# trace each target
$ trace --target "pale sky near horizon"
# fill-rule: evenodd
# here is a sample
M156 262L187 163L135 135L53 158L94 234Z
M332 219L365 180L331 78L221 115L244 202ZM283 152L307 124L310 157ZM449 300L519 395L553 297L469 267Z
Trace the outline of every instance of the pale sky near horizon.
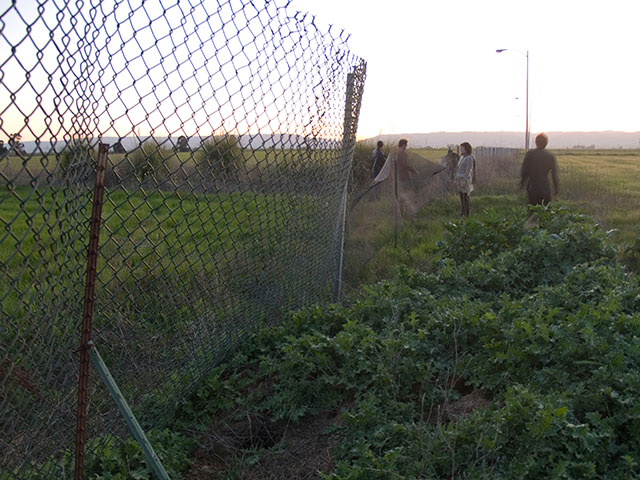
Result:
M367 61L367 76L358 131L359 139L382 134L476 131L525 131L526 50L529 54L530 131L616 131L640 132L639 109L640 49L640 0L425 0L289 0L287 16L298 11L316 16L314 24L323 32L344 30L349 36L349 51ZM246 58L242 55L220 67L205 68L212 49L220 49L221 62L225 60L225 41L230 50L238 49L238 42L217 33L207 36L206 22L202 40L193 22L206 20L205 9L239 13L228 26L242 28L247 35L247 25L233 23L242 19L241 8L265 10L286 5L288 0L204 2L187 15L182 0L148 0L144 9L133 9L128 3L104 0L99 5L105 16L92 41L102 46L99 60L89 64L102 66L100 77L104 98L100 105L87 105L88 99L73 98L85 88L82 58L71 61L74 46L85 39L68 38L71 49L60 53L49 38L49 28L56 31L52 38L63 45L72 21L70 15L59 17L55 2L44 2L45 12L42 16L35 0L22 0L2 14L3 35L0 39L0 63L8 74L0 80L0 137L20 131L26 141L38 134L49 140L45 120L54 132L58 121L68 121L76 106L82 113L96 111L104 136L116 127L120 136L135 131L142 135L213 130L226 123L219 119L242 117L232 128L240 132L258 128L267 131L289 126L277 111L276 97L288 89L287 77L267 91L260 105L267 105L269 118L260 117L261 110L228 84L243 81L238 71ZM61 100L55 98L63 80L73 89ZM270 54L246 45L241 50L248 57ZM276 44L293 57L299 45ZM260 16L251 20L254 29L264 28ZM157 16L153 30L149 26L148 11ZM36 47L44 49L41 61L36 56ZM164 16L160 7L171 8ZM213 21L211 33L220 26ZM295 107L306 112L307 104ZM14 56L9 46L17 48Z
M436 1L397 0L393 2L378 0L292 0L288 8L313 14L320 29L331 24L351 35L348 44L353 53L367 60L367 76L358 132L360 138L384 134L450 131L525 131L526 58L523 53L529 50L530 131L639 131L640 80L640 0L539 0L535 2L516 0L458 0ZM497 54L499 48L514 49Z

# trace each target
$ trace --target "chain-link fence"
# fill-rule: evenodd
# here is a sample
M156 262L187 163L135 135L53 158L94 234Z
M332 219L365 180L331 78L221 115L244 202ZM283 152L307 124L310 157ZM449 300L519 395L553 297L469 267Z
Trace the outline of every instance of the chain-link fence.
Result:
M217 2L145 1L140 4L115 0L12 2L0 10L0 137L7 141L0 145L0 293L2 320L0 363L0 478L67 478L76 440L78 376L90 225L99 142L109 145L97 262L91 337L143 426L161 427L170 420L176 406L216 363L260 325L276 322L282 312L338 293L347 188L366 64L348 51L345 34L317 29L313 17L293 14L275 1L221 0ZM93 372L89 383L86 432L88 454L98 455L111 436L125 433L119 412Z

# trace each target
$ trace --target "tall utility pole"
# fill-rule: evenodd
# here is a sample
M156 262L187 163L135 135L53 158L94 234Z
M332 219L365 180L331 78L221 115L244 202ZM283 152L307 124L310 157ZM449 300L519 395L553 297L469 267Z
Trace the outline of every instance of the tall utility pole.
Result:
M526 57L526 80L525 121L525 152L529 150L530 133L529 128L529 52L527 49L526 53L518 50L510 49L497 49L496 52L499 53L509 50L514 51L523 55Z

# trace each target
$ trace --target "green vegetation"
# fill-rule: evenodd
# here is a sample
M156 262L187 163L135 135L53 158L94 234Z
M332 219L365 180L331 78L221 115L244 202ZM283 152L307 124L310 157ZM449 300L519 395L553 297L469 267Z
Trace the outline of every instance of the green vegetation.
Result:
M162 427L147 432L173 478L217 475L221 478L295 478L296 472L328 479L451 478L635 478L640 476L640 449L637 398L639 386L640 286L631 269L640 267L640 176L639 151L620 154L559 152L561 194L549 209L537 209L538 225L527 229L523 195L517 192L516 168L500 169L472 195L471 220L457 220L458 198L439 198L401 226L395 248L392 215L363 217L348 230L345 279L348 293L342 305L320 305L287 315L280 326L266 328L212 374ZM280 193L132 192L110 188L102 215L109 234L102 237L101 280L116 308L100 307L128 320L125 326L110 318L107 326L125 327L131 338L144 339L166 331L194 335L181 296L203 280L199 275L189 279L194 262L208 266L222 261L225 250L237 252L228 268L241 270L285 252L298 267L307 261L305 254L328 240L310 236L305 222L286 222L284 218L314 216L319 208L312 196L297 197ZM13 188L0 202L0 217L12 229L0 245L0 262L6 269L0 287L4 312L40 317L47 312L26 311L49 294L53 303L64 288L82 286L90 190ZM92 440L100 453L87 459L87 479L152 479L136 444L104 436ZM252 271L257 279L246 284L223 272L217 285L207 285L228 303L251 306L253 290L270 292L258 301L280 301L272 280L289 278L284 266L277 273ZM302 181L309 172L292 167L297 151L262 151L254 157L260 176L287 174ZM148 392L135 407L161 417L171 394L193 378L179 379L174 371L157 390ZM191 352L159 348L157 343L134 342L146 360L179 363L195 353L211 362L211 352L196 344ZM70 456L40 466L32 478L64 478L73 463ZM197 162L195 154L168 152L151 171L135 176L158 183L157 170L167 170L166 162ZM72 343L73 322L51 327L55 338ZM364 182L371 147L360 147L360 168L351 173ZM49 276L60 279L51 293L37 290L32 281ZM424 149L416 152L427 160L438 161L445 151ZM284 232L293 244L266 241ZM314 158L308 168L326 168L325 158ZM220 317L234 321L234 310L221 310ZM158 290L175 294L164 299L149 294ZM381 204L372 201L364 206L377 214ZM322 455L313 442L323 438Z
M85 466L85 478L89 480L155 480L151 470L147 465L142 451L136 441L132 437L123 441L114 435L103 435L89 440L86 447ZM145 434L170 478L178 480L190 465L189 455L193 453L197 445L193 439L171 430L147 430ZM16 478L28 478L32 480L65 480L74 478L75 457L73 451L66 451L58 458L54 458L35 467L28 467L19 472L11 473L0 471L0 480L12 480Z
M528 212L519 206L505 215L483 208L479 199L472 219L443 225L441 239L429 252L431 260L420 271L400 266L394 279L364 287L342 305L320 305L292 313L278 326L264 329L227 362L219 366L180 409L169 430L151 433L153 443L175 478L189 470L188 479L217 474L217 478L268 478L269 474L309 475L316 467L318 479L450 478L534 479L543 478L637 478L640 455L637 392L640 385L640 350L635 339L640 335L640 287L637 277L627 274L616 258L616 250L607 233L588 218L561 207L537 210L538 226L526 227ZM108 457L88 461L89 478L152 478L135 443L128 442L110 447ZM301 444L309 446L319 438L325 439L326 451L309 450L298 465L291 460ZM405 248L397 256L398 263L409 264L417 253ZM199 447L196 464L185 461ZM504 208L499 197L486 202ZM330 461L317 463L322 454L330 455ZM444 211L450 206L445 201L437 207Z
M173 170L172 165L176 162L177 153L172 150L158 145L152 141L147 141L127 156L125 161L121 162L115 170L122 182L126 185L156 185L161 186L169 179L170 173Z
M279 327L266 329L229 362L215 371L188 409L214 413L210 436L221 435L221 419L241 431L245 422L261 423L252 440L241 444L212 446L218 457L208 465L225 478L264 478L264 468L274 468L274 456L285 470L297 433L318 418L326 418L321 434L330 441L332 461L317 478L336 479L443 478L616 478L636 478L640 473L640 451L637 394L640 383L640 350L635 339L640 333L640 284L619 265L606 233L588 218L561 208L537 209L538 227L526 228L527 211L521 208L504 217L491 210L468 221L446 225L442 240L435 248L433 265L427 272L403 268L395 279L367 286L346 304L318 306L293 313Z
M277 329L268 331L212 376L199 395L203 411L213 410L212 434L221 434L221 422L233 418L238 431L247 432L240 416L260 424L263 430L250 441L214 451L221 478L265 478L270 472L291 469L292 443L320 421L332 458L321 470L324 478L632 478L639 476L634 399L640 377L633 338L638 335L640 304L637 278L626 273L619 259L632 268L640 256L640 239L633 215L640 210L633 184L639 177L638 152L630 152L629 158L608 155L591 165L586 155L559 156L562 192L551 209L537 211L539 225L528 230L524 194L517 192L517 165L481 186L472 199L472 220L457 222L458 199L452 196L435 201L399 230L398 249L393 246L393 216L366 218L348 232L346 263L350 297L345 306L320 306L294 314ZM620 222L610 209L624 199L626 221ZM417 151L426 158L437 161L445 152ZM192 474L211 464L197 461ZM584 216L574 211L589 213L601 226ZM364 288L358 285L393 278ZM379 212L375 202L364 207Z
M202 147L198 152L196 156L196 169L199 175L210 181L221 179L223 180L232 179L241 166L242 155L241 149L236 138L232 136L224 136L222 137L214 137L204 143Z
M241 250L243 245L250 245L254 255L268 255L276 245L267 241L282 229L281 221L282 211L293 211L292 199L275 193L262 195L234 193L191 195L158 191L146 194L115 189L106 193L102 215L104 228L98 269L103 285L116 280L130 287L149 273L172 272L177 276L186 275L195 259L206 264L211 263L227 249ZM3 240L0 249L0 262L6 269L0 289L5 309L9 312L13 294L23 293L37 279L85 269L87 230L78 231L78 224L84 225L90 214L91 192L49 189L34 191L27 187L18 187L11 196L6 196L0 204L0 216L11 232ZM297 198L294 210L302 216L313 215L314 203L308 198ZM19 278L19 284L8 285L9 278ZM62 260L76 265L60 264Z
M317 200L308 195L239 193L193 194L155 190L148 194L138 189L130 193L118 188L106 191L103 215L94 328L103 335L98 343L121 388L141 418L158 429L170 421L175 406L203 372L254 329L258 320L269 320L296 295L314 295L287 281L300 268L317 275L317 257L308 254L326 248L327 240L298 219L317 217ZM51 405L63 405L78 387L73 381L61 383L53 370L66 368L77 345L85 278L88 222L92 192L87 188L67 189L16 187L0 201L0 215L6 228L0 249L2 310L6 320L0 336L4 356L2 376L8 363L17 373L9 379L5 405L20 430L6 430L17 445L24 438L48 453L47 425L41 421L51 414ZM56 473L43 474L42 478L63 478L57 459L51 463ZM157 369L162 365L162 375L140 374L145 368ZM93 396L92 405L111 402L110 398ZM22 372L39 372L31 385ZM123 365L123 357L137 359L141 365ZM113 445L111 452L125 451L131 447ZM33 394L48 401L34 405ZM26 459L15 457L12 464L17 466ZM206 327L201 327L203 314L208 316Z

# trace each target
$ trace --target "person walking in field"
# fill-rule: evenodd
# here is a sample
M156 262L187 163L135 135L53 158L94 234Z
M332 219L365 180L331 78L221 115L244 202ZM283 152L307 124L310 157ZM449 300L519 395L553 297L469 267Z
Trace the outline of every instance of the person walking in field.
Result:
M372 171L371 178L375 179L380 172L386 160L385 154L384 154L383 150L384 143L378 140L376 148L372 152Z
M382 149L383 149L384 143L381 141L377 141L377 147L372 152L372 164L371 177L374 181L382 169L386 161L385 155ZM373 189L371 196L371 200L375 200L379 199L380 195L380 185L375 185Z
M451 147L448 147L448 150L444 160L444 165L446 168L446 174L448 179L452 182L454 181L455 175L457 171L458 164L460 156L455 152L452 151Z
M468 217L470 212L470 195L474 188L476 181L476 163L475 158L472 154L472 147L469 142L464 142L459 145L461 158L459 159L457 171L455 177L455 183L458 190L461 202L461 216Z
M408 145L408 140L403 138L399 140L398 147L395 158L397 175L397 201L400 212L400 216L403 218L408 215L413 216L416 212L415 200L412 197L412 192L411 181L412 177L418 175L418 171L409 164L406 150Z
M548 143L548 135L541 133L535 137L536 148L527 152L524 159L521 170L521 174L520 189L526 188L528 196L528 203L531 205L546 205L552 200L552 191L549 182L549 173L553 183L553 195L557 195L559 190L557 162L555 156L545 149Z

